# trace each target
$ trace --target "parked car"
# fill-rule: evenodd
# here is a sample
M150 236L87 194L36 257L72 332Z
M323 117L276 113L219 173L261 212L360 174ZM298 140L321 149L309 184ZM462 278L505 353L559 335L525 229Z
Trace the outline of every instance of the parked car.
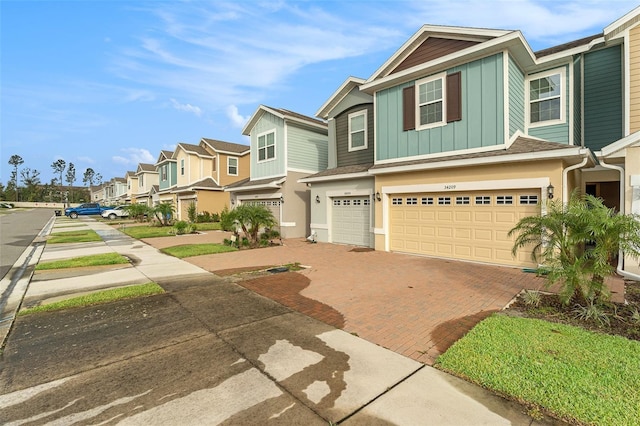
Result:
M5 208L9 209L13 208L13 205L5 202L0 202L0 208Z
M65 215L75 220L79 215L100 215L103 211L112 208L110 207L102 206L98 203L85 203L75 207L70 207L65 209Z
M127 217L129 216L129 212L126 208L126 206L120 206L106 210L101 213L102 218L108 218L112 220L121 217Z

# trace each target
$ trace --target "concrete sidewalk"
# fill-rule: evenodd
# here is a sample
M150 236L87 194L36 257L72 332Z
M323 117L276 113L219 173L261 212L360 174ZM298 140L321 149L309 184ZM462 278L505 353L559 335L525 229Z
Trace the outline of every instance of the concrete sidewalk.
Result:
M88 218L73 221L57 219L52 232L86 228L94 229L104 240L100 243L48 245L39 259L49 260L116 251L134 260L133 265L109 270L79 271L63 276L54 272L35 274L25 299L35 303L92 291L155 280L169 292L163 295L64 312L20 317L7 344L0 379L0 423L40 420L101 422L116 419L129 424L229 423L318 424L334 423L359 424L516 425L547 424L530 419L520 405L507 401L485 390L294 311L191 264L163 254L144 243L130 238L108 225ZM92 388L101 392L86 394Z

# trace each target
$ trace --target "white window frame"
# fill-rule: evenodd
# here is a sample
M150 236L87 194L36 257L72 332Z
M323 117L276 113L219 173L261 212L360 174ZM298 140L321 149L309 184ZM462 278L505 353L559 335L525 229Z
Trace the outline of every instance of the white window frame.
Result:
M566 122L566 78L566 71L565 67L562 67L527 76L525 83L526 113L526 123L529 128L534 128L553 125L562 124ZM530 86L531 82L537 80L555 75L560 75L560 93L558 97L560 100L560 117L556 119L547 120L535 122L531 122L531 108L532 102L539 102L530 100ZM538 101L545 101L555 98L546 98Z
M368 148L367 115L367 109L361 111L355 112L348 115L348 152L363 150ZM364 132L364 145L356 147L353 146L352 141L352 135L356 132ZM363 115L364 119L364 126L362 130L352 130L352 120L358 117Z
M168 165L166 164L165 164L161 166L161 179L163 182L167 180L167 169Z
M238 157L227 157L227 174L231 176L238 176L239 170L239 164ZM235 173L231 173L230 169L231 167L235 167L236 172ZM235 166L230 165L231 161L231 160L235 160Z
M447 123L446 110L447 112L446 97L447 90L446 83L447 72L444 72L439 74L418 80L415 83L415 126L416 130L423 130L431 128L445 126ZM433 101L424 104L426 105L430 103L441 102L442 104L442 120L436 122L424 124L420 124L420 86L438 80L442 80L442 98L438 101Z
M261 133L257 135L256 139L257 157L257 163L262 163L270 161L274 161L276 158L276 130L272 129ZM267 137L269 134L273 134L273 157L267 157L268 149L267 141ZM259 142L261 137L265 137L265 145L263 149L265 150L265 159L260 160L260 152L261 148L259 146Z
M181 160L181 166L180 164L181 170L181 176L184 176L185 174L185 161L183 157Z

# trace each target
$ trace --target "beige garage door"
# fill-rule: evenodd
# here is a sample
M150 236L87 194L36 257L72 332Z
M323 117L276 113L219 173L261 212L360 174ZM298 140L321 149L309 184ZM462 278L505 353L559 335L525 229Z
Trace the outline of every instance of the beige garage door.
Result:
M346 244L369 247L370 245L370 198L367 196L359 197L336 197L332 199L332 218L331 225L332 237L332 242Z
M514 258L511 253L514 238L509 238L507 234L521 218L539 213L540 189L529 190L471 192L467 193L435 193L390 195L390 249L394 251L429 255L447 258L477 261L505 265L534 266L529 251L523 250Z

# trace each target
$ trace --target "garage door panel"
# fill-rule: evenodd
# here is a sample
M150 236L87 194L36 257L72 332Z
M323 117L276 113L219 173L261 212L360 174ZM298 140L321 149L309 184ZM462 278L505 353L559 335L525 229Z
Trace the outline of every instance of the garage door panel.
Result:
M539 190L511 190L489 191L448 194L430 193L392 196L398 203L390 206L390 246L392 250L423 254L456 259L475 260L491 263L531 266L530 250L524 250L515 257L511 254L514 238L507 235L521 218L536 214L539 210L539 205L522 205L520 195L539 197ZM417 221L419 234L414 233ZM412 204L415 197L417 204Z
M333 198L332 205L332 217L331 224L332 242L339 243L363 246L369 246L370 240L370 201L368 196L361 197L339 197ZM392 231L402 235L407 232L403 224L405 217L404 212L398 211L392 215L400 225L393 227ZM395 247L400 247L399 240L395 243Z

